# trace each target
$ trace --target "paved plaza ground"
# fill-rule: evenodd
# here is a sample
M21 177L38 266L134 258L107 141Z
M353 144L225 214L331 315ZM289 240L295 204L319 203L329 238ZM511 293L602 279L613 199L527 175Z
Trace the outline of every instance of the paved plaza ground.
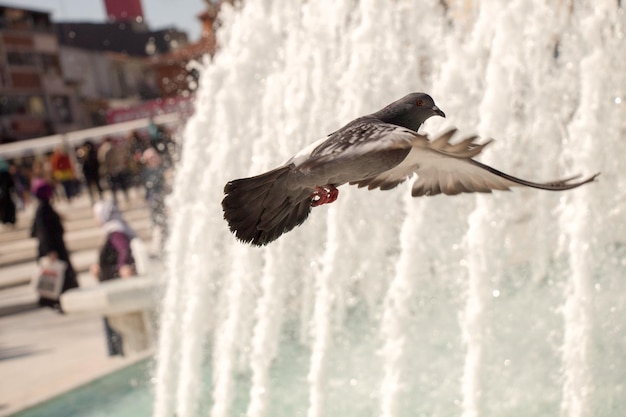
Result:
M96 315L61 314L51 309L37 307L37 296L30 280L35 271L36 241L28 236L35 207L31 206L24 211L18 212L18 222L15 228L3 228L0 232L0 374L2 378L0 385L0 417L7 416L60 394L143 358L145 354L128 357L108 357L106 349L102 318ZM55 207L64 219L65 239L71 254L72 263L79 273L80 285L98 285L88 272L89 266L97 261L98 249L103 239L100 229L93 218L89 198L83 195L70 203L63 201L55 202ZM149 240L151 230L148 210L139 190L133 190L130 201L121 201L120 206L125 218L143 240ZM160 263L154 259L150 263Z

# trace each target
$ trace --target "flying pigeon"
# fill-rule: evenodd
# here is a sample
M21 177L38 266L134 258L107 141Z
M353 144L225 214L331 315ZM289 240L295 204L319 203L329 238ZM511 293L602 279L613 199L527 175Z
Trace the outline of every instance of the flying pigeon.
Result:
M433 140L417 132L420 127L431 116L446 116L426 93L411 93L374 113L357 118L333 133L300 151L283 165L261 175L229 181L224 188L225 196L222 203L225 218L236 237L242 241L258 246L266 245L305 221L314 207L334 202L338 196L338 187L346 183L372 189L390 190L416 173L417 177L412 187L412 196L454 195L465 192L479 192L488 193L494 190L508 190L513 186L524 186L553 191L569 190L593 181L599 174L575 183L578 176L545 183L536 183L514 177L472 159L479 154L490 141L477 144L475 135L457 142L452 142L456 129L449 130Z

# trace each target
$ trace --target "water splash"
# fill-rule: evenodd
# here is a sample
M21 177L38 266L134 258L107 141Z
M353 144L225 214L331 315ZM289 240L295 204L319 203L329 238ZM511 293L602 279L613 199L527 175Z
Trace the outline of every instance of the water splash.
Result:
M422 220L426 215L423 204L420 211L414 209L409 190L404 190L406 194L405 202L406 210L411 215L405 215L400 234L400 243L401 251L397 259L395 275L388 287L383 304L380 333L382 338L381 359L383 363L383 374L381 380L381 417L390 417L398 415L404 387L406 368L408 363L407 356L410 355L408 336L406 329L411 326L413 302L418 287L415 272L415 266L427 262L426 258L420 255L417 251L424 248L419 239L419 232L422 225ZM424 281L428 274L424 274L419 279Z
M505 5L495 0L468 2L353 0L248 0L238 9L226 10L219 37L222 48L212 62L205 61L195 114L186 127L182 160L174 183L172 237L169 243L168 279L161 320L154 415L159 417L207 415L290 416L516 415L615 416L626 407L623 315L626 311L626 263L626 205L624 171L626 103L626 65L623 11L614 0L593 4L514 0ZM519 175L544 180L570 173L604 171L599 182L568 193L552 194L529 189L491 195L411 200L406 185L384 193L342 187L336 206L316 208L307 222L267 248L250 248L235 241L223 220L219 204L226 181L258 173L283 163L296 151L360 115L370 112L411 91L429 91L448 116L447 121L429 120L424 130L437 133L445 122L498 140L480 160Z

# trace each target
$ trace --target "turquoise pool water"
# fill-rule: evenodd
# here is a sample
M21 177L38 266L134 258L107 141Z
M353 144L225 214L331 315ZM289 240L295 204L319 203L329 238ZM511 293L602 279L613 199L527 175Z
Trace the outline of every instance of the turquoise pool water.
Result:
M13 415L12 417L107 417L113 416L120 417L142 417L151 415L152 400L151 381L151 369L153 369L153 359L147 359L94 381L65 394L61 395L39 405Z

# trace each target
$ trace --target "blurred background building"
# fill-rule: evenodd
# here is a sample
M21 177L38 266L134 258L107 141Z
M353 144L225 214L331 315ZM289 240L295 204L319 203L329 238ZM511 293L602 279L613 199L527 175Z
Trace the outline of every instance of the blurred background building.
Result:
M222 2L206 0L207 9L197 17L203 29L200 41L190 43L186 32L173 27L152 30L144 18L141 0L104 0L108 21L99 23L87 22L53 22L48 12L0 5L0 144L95 126L147 117L172 111L182 106L189 106L198 82L197 72L188 65L190 61L199 59L206 54L213 55L216 49L215 31Z
M2 142L18 140L73 130L86 123L80 116L79 101L76 86L64 79L60 61L60 46L49 13L0 6L0 134Z

